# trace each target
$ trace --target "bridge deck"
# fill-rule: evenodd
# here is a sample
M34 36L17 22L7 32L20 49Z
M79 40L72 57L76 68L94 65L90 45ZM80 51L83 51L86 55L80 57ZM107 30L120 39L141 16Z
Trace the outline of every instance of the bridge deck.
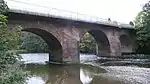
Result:
M90 23L100 24L104 25L113 26L120 28L123 28L134 29L134 27L132 25L120 23L121 22L112 21L107 20L109 19L103 19L98 17L88 16L86 15L73 12L62 10L54 8L48 8L41 6L36 5L27 3L24 3L19 1L15 2L18 3L23 6L21 8L16 5L10 3L13 3L9 0L9 1L7 0L8 6L10 9L9 13L10 12L17 13L26 14L40 16L49 17L58 18L70 20L79 21ZM40 8L39 9L39 10L36 9ZM11 0L14 1L16 0Z

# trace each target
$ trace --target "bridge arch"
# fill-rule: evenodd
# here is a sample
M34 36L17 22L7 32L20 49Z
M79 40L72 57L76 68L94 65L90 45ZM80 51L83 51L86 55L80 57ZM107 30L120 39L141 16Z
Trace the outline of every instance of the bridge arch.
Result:
M86 33L88 33L95 39L96 43L96 53L95 54L99 56L110 56L110 44L106 34L102 31L100 30L87 30L89 31L85 31L82 35L80 39L80 41L81 41L85 34Z
M132 48L132 43L130 37L127 35L124 34L119 37L119 38L121 45L121 53L126 53L131 52Z
M26 29L22 29L22 31L29 32L37 35L41 37L47 44L49 48L50 52L49 61L62 61L62 46L58 39L52 34L47 31L43 29L37 28L24 28Z

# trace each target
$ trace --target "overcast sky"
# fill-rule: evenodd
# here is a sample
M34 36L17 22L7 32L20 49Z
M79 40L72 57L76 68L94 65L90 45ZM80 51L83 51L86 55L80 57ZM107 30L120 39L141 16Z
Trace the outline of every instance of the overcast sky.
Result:
M142 7L144 4L145 3L149 1L150 0L5 0L8 4L11 7L15 7L20 9L24 7L31 8L33 7L30 4L30 6L26 4L22 4L14 1L19 1L34 4L48 7L52 7L60 9L63 9L71 11L76 12L93 16L96 16L102 18L112 18L110 19L118 21L120 22L129 23L129 21L133 21L135 17L138 13L140 10L141 12ZM37 10L44 10L40 8L34 7L34 10L32 9L33 11Z

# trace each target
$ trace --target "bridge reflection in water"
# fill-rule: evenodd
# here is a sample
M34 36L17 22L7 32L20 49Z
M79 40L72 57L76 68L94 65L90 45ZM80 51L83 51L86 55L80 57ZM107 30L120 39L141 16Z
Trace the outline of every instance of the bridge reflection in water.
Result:
M107 80L109 79L104 78L98 81L96 75L99 74L107 72L103 69L98 67L96 67L89 65L63 65L65 66L57 65L53 65L45 64L45 61L48 61L48 56L50 55L44 54L22 54L23 60L21 61L25 61L25 65L24 66L26 71L30 71L31 73L31 77L29 77L27 81L28 83L29 84L97 84L94 82L101 83L110 84L114 81L115 84L117 84L118 81L113 80L109 83ZM97 57L93 55L91 56L83 57L87 55L83 55L81 56L81 60L82 62L91 61L97 59ZM90 58L92 59L88 60L86 60ZM109 80L111 80L110 78Z
M25 71L30 71L31 73L31 75L28 80L27 79L28 84L149 84L150 82L150 68L143 68L136 66L115 66L111 66L118 60L113 60L115 61L110 63L112 64L110 67L109 62L106 62L107 65L101 66L100 67L95 65L95 66L85 64L77 65L67 65L59 66L61 65L56 65L42 64L46 62L48 59L48 55L44 54L22 54L24 62L25 60L27 64L24 65ZM97 57L93 55L86 55L82 55L81 58L82 63L85 62L87 63L86 59L92 59L87 61L89 61L93 64L94 64L93 60L97 59L101 60L105 58L103 58ZM135 59L132 60L136 61ZM29 60L29 59L31 59L33 60ZM129 58L128 60L130 61ZM85 56L87 56L86 58ZM147 59L146 61L148 61ZM102 62L101 64L103 64ZM28 59L28 62L27 61ZM125 61L126 63L126 60Z
M28 81L27 79L28 84L100 84L98 83L107 84L119 84L122 82L111 79L108 79L104 77L96 76L96 75L107 72L103 69L87 65L82 66L76 65L65 66L47 65L27 65L26 69L27 71L31 71L31 79L30 77Z

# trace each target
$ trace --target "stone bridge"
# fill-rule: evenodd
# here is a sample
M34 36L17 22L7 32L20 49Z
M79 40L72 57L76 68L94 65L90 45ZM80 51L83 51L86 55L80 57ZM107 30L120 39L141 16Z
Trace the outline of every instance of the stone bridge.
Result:
M43 38L48 45L51 53L50 60L57 61L74 63L78 63L80 60L79 61L79 56L80 52L79 47L80 40L83 38L84 34L88 32L88 33L92 35L96 41L98 46L98 50L97 55L100 56L121 56L121 53L130 53L134 52L134 43L135 35L133 27L129 25L127 26L119 25L117 22L115 25L111 24L108 24L93 22L89 22L77 20L67 19L60 17L52 17L48 15L43 14L39 14L32 12L17 10L10 10L8 16L8 28L13 31L16 27L20 26L24 29L21 30L33 33ZM108 23L112 22L108 20Z

